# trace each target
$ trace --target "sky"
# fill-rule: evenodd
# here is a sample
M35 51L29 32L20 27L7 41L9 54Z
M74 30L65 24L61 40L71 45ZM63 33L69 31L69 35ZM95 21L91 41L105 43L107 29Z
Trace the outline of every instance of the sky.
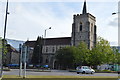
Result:
M84 0L61 0L9 0L9 8L8 10L10 14L8 16L7 25L7 29L6 38L18 40L24 40L22 41L31 40L36 40L38 36L45 36L45 31L47 28L46 34L46 38L66 37L71 37L72 27L73 19L73 15L76 14L81 14L82 12L83 4ZM112 47L113 45L118 45L118 15L112 15L113 12L118 12L118 1L116 0L105 0L107 1L99 0L87 0L87 12L88 12L96 17L97 32L97 36L100 36L109 41ZM5 14L6 0L0 0L0 37L3 37L4 24L5 18ZM49 27L51 27L52 28L48 30Z

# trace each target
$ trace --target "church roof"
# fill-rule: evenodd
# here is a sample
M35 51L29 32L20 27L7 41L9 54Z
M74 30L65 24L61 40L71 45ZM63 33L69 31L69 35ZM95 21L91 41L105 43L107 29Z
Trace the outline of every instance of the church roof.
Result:
M71 37L62 37L60 38L47 38L43 40L45 40L45 44L48 45L70 45L71 43Z
M71 37L61 37L57 38L45 38L44 37L43 42L45 41L45 45L71 45ZM34 47L36 42L37 41L26 41L25 44L31 47Z

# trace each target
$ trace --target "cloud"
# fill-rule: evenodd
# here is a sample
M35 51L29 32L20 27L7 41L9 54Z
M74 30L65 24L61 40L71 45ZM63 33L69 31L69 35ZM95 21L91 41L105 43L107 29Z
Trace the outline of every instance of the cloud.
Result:
M58 7L58 12L55 11L57 10L52 8L54 8L54 6L48 5L44 3L32 3L28 4L28 3L23 4L19 3L11 3L10 6L10 10L9 8L10 14L8 18L7 34L7 38L17 39L22 40L26 40L28 38L33 40L34 38L35 40L38 35L40 36L44 35L44 31L51 26L52 28L52 29L47 31L47 37L66 37L71 36L73 15L73 8L70 8L65 5L65 4L58 3L54 3L52 4ZM41 5L43 6L40 6Z
M114 18L113 19L109 21L108 26L114 27L118 27L118 18L116 17Z
M35 40L39 34L39 36L43 36L42 35L44 36L45 29L49 28L51 25L52 29L51 30L47 30L47 37L71 37L73 19L73 15L76 14L80 14L82 9L83 1L85 0L82 0L82 3L76 2L77 3L70 2L72 3L54 2L49 2L51 3L43 2L29 2L23 3L25 2L19 2L17 3L13 2L9 3L9 9L10 15L8 16L7 33L7 38L13 39L26 40L27 40L28 37L31 40ZM93 4L95 3L91 3L87 6L88 11L90 10L91 12L95 14L97 25L97 35L101 36L108 40L112 41L116 41L117 40L116 36L117 32L117 27L115 27L116 25L112 23L115 22L116 22L117 15L111 16L111 12L109 11L114 11L113 6L117 4L115 3L99 3ZM0 21L1 22L5 22L4 21L3 15L5 14L2 14L2 21ZM104 10L103 9L108 11L101 12ZM3 5L2 3L2 6L5 6L5 4ZM112 10L108 10L109 8ZM1 11L4 12L4 11L5 10ZM1 20L1 15L0 18ZM91 10L89 9L91 8ZM108 15L109 13L110 15ZM0 24L1 26L1 23ZM0 28L1 30L1 27Z

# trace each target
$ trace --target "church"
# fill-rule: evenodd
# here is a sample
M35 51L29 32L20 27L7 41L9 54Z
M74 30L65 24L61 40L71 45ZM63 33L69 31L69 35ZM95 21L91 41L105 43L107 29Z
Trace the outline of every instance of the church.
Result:
M55 54L57 50L58 50L67 46L76 46L82 41L84 41L87 45L89 49L91 49L95 46L96 42L97 35L96 32L97 28L96 23L96 18L91 14L87 12L86 1L84 1L83 10L82 9L82 14L79 14L73 15L73 23L71 24L72 26L71 30L72 29L71 37L66 37L50 38L44 38L43 40L45 43L42 48L42 60L41 64L44 65L48 65L49 67L54 69L55 67L56 69L56 61L54 57ZM33 57L33 52L36 41L26 41L25 44L26 45L30 48L29 51L28 60L27 58L27 63L29 64L31 63L32 55Z

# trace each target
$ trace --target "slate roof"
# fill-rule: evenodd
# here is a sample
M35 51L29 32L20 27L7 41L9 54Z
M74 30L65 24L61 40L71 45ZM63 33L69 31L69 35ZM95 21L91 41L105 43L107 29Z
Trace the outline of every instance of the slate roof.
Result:
M71 37L62 37L58 38L45 38L44 37L43 42L45 41L45 45L71 45ZM37 41L26 41L25 44L31 47L34 47L36 42Z

